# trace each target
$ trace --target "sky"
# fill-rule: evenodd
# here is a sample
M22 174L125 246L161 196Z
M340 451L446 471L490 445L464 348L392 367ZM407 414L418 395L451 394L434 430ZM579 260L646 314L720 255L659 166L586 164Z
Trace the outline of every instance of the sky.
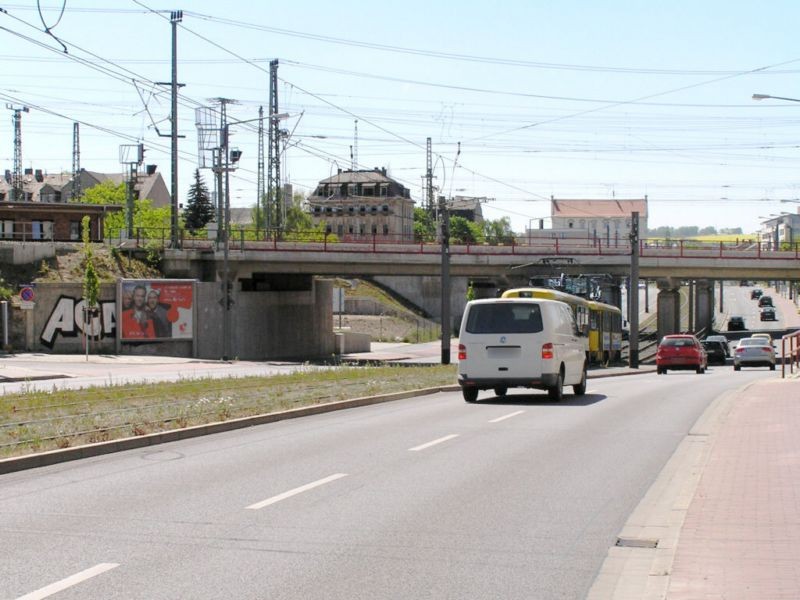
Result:
M550 199L649 199L649 227L693 225L756 231L762 218L800 209L800 101L751 99L754 93L800 99L800 3L790 0L756 3L737 0L591 1L403 2L211 2L200 0L165 7L146 0L71 1L40 0L0 5L0 103L30 108L22 117L22 166L52 173L72 170L73 122L80 122L80 167L99 172L120 172L120 146L144 143L146 164L156 164L170 187L170 150L169 133L169 85L171 53L170 9L184 11L177 31L180 135L179 200L183 204L199 160L195 109L228 97L228 120L252 122L231 126L231 145L243 151L239 167L231 176L231 206L251 206L256 202L258 106L269 107L269 60L279 59L278 103L287 137L282 177L305 195L338 169L352 168L354 147L358 168L385 167L422 206L427 140L430 136L438 194L486 197L482 212L487 219L509 218L515 232L550 214ZM0 120L0 171L13 168L13 111ZM211 188L211 171L200 171Z

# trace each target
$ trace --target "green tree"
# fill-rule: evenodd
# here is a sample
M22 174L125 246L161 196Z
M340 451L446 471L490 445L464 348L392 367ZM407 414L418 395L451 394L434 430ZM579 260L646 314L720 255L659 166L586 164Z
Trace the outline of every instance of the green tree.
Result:
M485 220L482 225L482 230L484 238L486 242L493 245L504 244L511 244L514 240L514 233L511 227L510 217L504 217L496 220Z
M430 213L424 209L419 207L414 207L414 220L413 227L415 240L419 242L433 242L436 238L436 226Z
M170 206L154 207L151 199L134 200L134 215L133 220L134 234L146 238L161 240L165 235L168 239L171 225L171 210ZM79 202L100 205L118 205L125 206L127 201L126 183L115 184L107 180L86 190ZM105 218L105 230L110 238L119 236L120 232L126 230L125 210L108 214Z
M196 169L194 175L194 183L189 187L187 207L183 213L184 225L188 229L193 233L207 225L215 216L215 209L211 199L209 191L201 176L199 169Z
M99 277L94 263L93 250L91 245L90 230L90 217L86 214L82 219L81 225L82 229L81 233L83 242L84 264L83 295L88 309L92 309L98 307L99 297Z
M82 196L76 201L82 203L100 205L125 205L127 197L126 190L126 183L116 184L109 179L85 190Z
M449 219L450 231L450 239L452 243L470 244L483 242L483 233L479 225L463 217L458 216L454 216Z

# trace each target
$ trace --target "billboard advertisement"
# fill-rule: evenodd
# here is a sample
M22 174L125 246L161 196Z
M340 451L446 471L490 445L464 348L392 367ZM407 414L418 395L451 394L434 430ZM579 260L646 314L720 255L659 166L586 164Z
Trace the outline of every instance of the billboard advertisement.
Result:
M190 341L193 337L194 280L119 280L119 300L118 321L119 339L123 341L164 340L184 339Z

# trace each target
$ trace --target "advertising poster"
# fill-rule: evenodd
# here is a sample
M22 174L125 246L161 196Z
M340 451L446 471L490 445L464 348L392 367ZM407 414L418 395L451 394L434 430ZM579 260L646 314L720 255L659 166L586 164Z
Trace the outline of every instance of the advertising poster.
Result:
M193 298L194 282L190 280L121 280L120 285L120 305L118 323L120 330L119 338L123 341L186 339L193 339Z

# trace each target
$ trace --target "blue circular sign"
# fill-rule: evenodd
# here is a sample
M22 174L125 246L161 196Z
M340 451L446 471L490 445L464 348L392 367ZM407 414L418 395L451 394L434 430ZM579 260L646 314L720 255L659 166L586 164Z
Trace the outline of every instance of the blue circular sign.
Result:
M23 287L20 291L20 298L24 301L29 302L33 301L35 296L34 291L31 287Z

